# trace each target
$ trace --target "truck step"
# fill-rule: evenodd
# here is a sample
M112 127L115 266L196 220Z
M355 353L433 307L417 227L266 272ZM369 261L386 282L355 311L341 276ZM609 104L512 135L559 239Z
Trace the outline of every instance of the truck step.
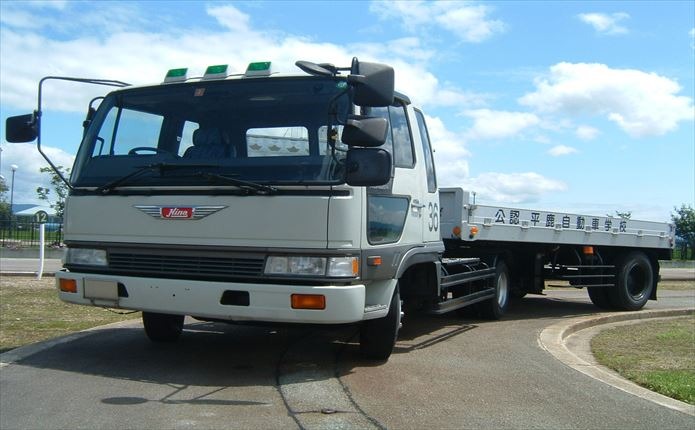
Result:
M440 283L440 288L443 290L463 284L486 279L493 278L495 275L495 268L488 268L486 269L476 270L471 272L467 272L443 276Z
M567 288L582 288L591 287L593 288L598 287L605 288L610 287L614 287L614 284L591 284L571 285L549 284L548 283L548 287Z
M436 308L431 310L429 313L439 315L477 303L486 300L495 298L495 288L488 288L471 294L456 298L447 300L443 302L438 303Z

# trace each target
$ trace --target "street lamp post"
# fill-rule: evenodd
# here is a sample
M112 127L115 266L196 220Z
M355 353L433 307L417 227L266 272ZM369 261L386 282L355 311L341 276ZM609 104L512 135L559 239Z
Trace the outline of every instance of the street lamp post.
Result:
M10 205L10 217L12 217L14 212L13 209L13 203L14 183L15 173L18 168L17 164L13 164L10 166L12 173L11 184Z

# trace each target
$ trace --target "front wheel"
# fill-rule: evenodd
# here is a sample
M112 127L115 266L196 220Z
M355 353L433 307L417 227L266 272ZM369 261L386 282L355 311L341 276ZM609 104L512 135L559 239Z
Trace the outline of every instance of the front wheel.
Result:
M149 339L154 342L174 342L179 338L182 332L184 319L184 315L175 315L146 312L142 312L142 318L145 331Z
M610 301L608 288L604 287L587 287L588 294L593 304L599 308L608 310L613 308L613 307Z
M507 265L504 261L500 261L496 264L495 279L494 277L495 298L482 302L478 304L480 316L487 319L495 320L499 320L506 311L509 303L511 278L510 272Z
M608 296L612 305L618 310L633 311L641 309L650 298L654 287L654 270L650 261L644 253L640 252L632 252L620 260L616 267L617 273L617 278L615 286L610 291Z
M387 360L390 356L394 348L401 320L401 305L398 285L396 285L390 304L388 314L382 318L372 320L362 321L360 329L360 351L362 355L368 358L378 360Z

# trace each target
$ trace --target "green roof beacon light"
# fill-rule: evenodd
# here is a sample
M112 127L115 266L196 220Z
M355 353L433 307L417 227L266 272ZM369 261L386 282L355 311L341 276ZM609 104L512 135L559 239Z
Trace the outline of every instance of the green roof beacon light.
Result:
M266 62L254 62L249 64L245 73L243 77L266 77L271 75L271 62L270 61Z
M224 79L229 76L228 71L228 65L224 64L222 65L215 65L207 67L207 68L203 77L203 80L220 79Z
M176 69L170 69L165 76L164 83L170 83L185 82L188 78L187 76L188 68L178 68Z

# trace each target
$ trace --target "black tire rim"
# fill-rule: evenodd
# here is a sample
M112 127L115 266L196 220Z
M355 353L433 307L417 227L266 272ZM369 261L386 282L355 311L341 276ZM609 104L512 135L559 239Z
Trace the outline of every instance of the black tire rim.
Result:
M626 277L626 286L629 294L632 299L638 301L644 298L645 293L649 286L650 281L646 270L641 264L634 264L627 270Z

